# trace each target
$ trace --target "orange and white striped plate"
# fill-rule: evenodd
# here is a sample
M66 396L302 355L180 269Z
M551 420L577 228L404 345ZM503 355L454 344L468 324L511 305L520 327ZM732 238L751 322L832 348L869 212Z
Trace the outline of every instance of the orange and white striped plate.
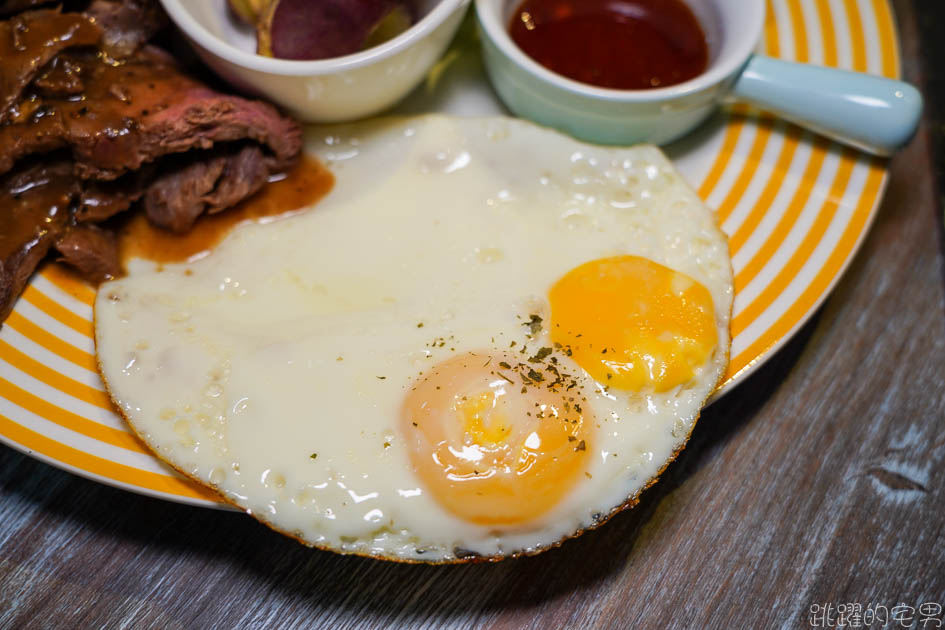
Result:
M737 108L727 111L694 136L668 149L677 166L718 214L731 243L736 288L731 369L719 393L729 391L776 351L820 305L850 262L875 215L886 181L885 163L817 137L798 128L756 112ZM0 331L0 441L51 464L95 480L156 497L204 506L220 506L215 496L171 471L148 452L112 410L95 367L91 317L94 291L52 265L36 276ZM892 76L898 76L899 60L895 26L888 0L745 0L769 2L764 52L776 57ZM432 100L438 107L467 114L486 114L502 111L481 75L447 97ZM423 96L410 100L405 109L415 111ZM430 92L438 81L432 79L422 91ZM452 67L478 68L476 61Z

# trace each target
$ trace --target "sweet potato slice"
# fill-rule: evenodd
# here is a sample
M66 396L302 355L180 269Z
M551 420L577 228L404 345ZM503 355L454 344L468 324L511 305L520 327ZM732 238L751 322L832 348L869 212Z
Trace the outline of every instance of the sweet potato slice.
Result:
M404 31L414 22L416 13L411 3L404 0L321 0L315 4L308 0L272 0L257 24L259 54L285 59L304 60L323 59L351 54L385 41Z

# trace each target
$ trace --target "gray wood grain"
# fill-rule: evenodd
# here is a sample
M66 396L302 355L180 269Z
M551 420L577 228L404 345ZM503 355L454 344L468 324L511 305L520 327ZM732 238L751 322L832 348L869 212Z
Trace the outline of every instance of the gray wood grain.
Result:
M619 515L606 526L539 557L483 566L445 567L402 566L308 550L241 515L165 503L88 482L0 447L0 628L558 628L808 628L808 610L814 603L945 604L945 386L945 285L941 207L929 155L929 125L894 162L886 200L860 254L824 308L787 347L739 388L705 412L686 451L634 510ZM907 79L923 82L915 10L926 19L942 13L932 2L896 1ZM930 113L939 126L942 113Z

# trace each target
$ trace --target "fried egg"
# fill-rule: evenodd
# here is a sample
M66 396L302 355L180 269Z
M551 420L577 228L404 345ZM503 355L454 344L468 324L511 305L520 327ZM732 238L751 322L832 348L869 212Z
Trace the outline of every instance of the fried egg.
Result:
M282 533L316 547L402 561L448 562L536 553L588 529L635 500L685 444L702 407L727 368L733 287L727 244L714 216L656 147L610 148L591 146L517 119L467 119L433 115L309 130L306 147L335 173L336 188L314 208L280 221L237 228L206 258L173 265L131 260L126 277L101 285L94 309L99 366L113 400L130 425L161 459Z

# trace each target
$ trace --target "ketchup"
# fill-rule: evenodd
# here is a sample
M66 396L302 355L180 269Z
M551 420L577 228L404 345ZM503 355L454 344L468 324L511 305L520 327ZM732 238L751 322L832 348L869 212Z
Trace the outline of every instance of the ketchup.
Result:
M524 0L515 12L510 25L510 36L524 52L546 68L572 79L596 86L615 89L648 89L674 85L698 76L707 68L708 48L705 35L696 17L682 0Z

